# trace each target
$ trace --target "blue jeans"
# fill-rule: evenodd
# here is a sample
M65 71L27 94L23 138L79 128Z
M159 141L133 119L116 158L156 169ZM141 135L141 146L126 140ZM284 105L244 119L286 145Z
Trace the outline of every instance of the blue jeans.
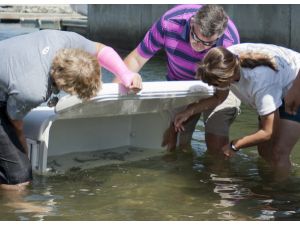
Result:
M24 152L23 146L21 144L13 126L10 121L6 113L6 109L5 105L1 104L0 107L0 184L10 184L12 185L26 182L32 180L32 169L30 161L27 156Z

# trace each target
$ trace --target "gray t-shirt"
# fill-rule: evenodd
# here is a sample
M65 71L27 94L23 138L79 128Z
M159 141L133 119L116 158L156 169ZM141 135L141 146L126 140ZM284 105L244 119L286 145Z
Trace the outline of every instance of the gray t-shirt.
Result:
M0 41L0 50L1 54L0 61L0 101L6 102L8 115L13 119L20 120L32 109L44 102L49 98L51 93L50 89L49 74L52 62L53 59L57 51L63 48L78 48L86 51L96 56L96 43L89 40L76 33L63 31L51 30L44 30Z

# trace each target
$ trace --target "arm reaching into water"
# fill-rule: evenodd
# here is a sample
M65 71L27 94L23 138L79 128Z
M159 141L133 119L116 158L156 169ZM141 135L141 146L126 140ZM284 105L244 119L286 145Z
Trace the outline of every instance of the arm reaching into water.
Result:
M189 119L192 116L198 113L200 113L206 110L213 109L224 101L227 97L229 93L229 90L222 91L220 90L216 90L215 94L213 96L206 99L200 100L199 102L193 103L187 106L187 108L183 111L177 114L176 114L174 122L175 130L177 132L184 131L184 128L183 123Z
M223 147L223 152L226 157L230 157L234 156L237 151L242 148L245 148L257 145L263 142L269 141L272 137L274 135L274 130L278 130L277 129L279 125L279 114L277 109L276 111L264 116L260 116L260 128L257 132L232 141L229 145ZM230 145L233 144L236 151L234 151ZM268 148L264 150L268 151Z

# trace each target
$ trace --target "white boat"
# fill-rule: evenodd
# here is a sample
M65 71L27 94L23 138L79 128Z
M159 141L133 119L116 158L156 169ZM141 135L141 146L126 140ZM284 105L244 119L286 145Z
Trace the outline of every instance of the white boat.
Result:
M184 106L203 98L207 98L213 94L213 88L200 81L163 81L161 82L144 82L142 91L136 95L133 94L125 95L119 93L119 85L112 83L103 84L103 88L98 95L89 101L83 102L75 96L68 95L61 98L54 109L45 106L41 106L34 109L25 117L25 133L30 153L30 158L34 171L40 173L45 173L47 170L47 161L50 156L60 156L72 153L81 153L129 146L134 148L149 149L162 149L161 144L163 133L168 126L171 120L173 110Z

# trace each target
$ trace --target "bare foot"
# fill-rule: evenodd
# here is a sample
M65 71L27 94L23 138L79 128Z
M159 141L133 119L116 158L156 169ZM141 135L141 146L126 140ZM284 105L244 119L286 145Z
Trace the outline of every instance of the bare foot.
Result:
M167 151L170 152L174 151L176 150L177 136L177 132L175 130L173 123L167 128L168 129L164 132L163 139L161 146L163 147L167 146Z

